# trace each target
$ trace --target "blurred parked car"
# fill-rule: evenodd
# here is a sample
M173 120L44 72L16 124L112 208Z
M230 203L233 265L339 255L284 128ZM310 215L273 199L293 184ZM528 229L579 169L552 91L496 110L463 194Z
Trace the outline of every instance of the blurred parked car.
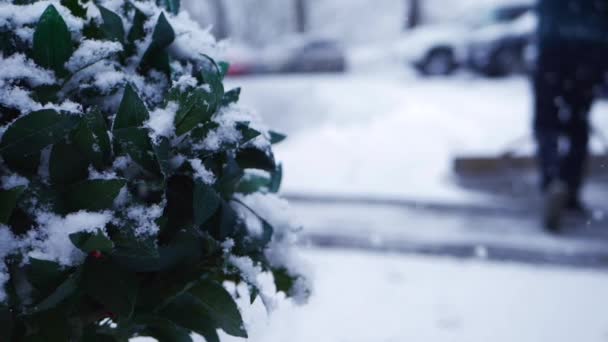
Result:
M459 67L470 66L475 70L487 75L504 75L521 69L524 62L524 50L530 42L536 27L536 18L533 12L533 4L523 3L496 7L478 11L449 23L434 25L423 26L414 30L405 36L400 43L399 50L416 69L423 75L449 75Z
M533 37L537 27L538 19L531 6L521 5L498 8L494 13L495 23L473 31L469 39L468 54L468 66L474 70L490 77L504 76L515 73L522 73L530 70L533 59L530 54L533 49Z
M230 63L229 75L234 76L258 74L281 73L342 72L346 69L346 59L344 51L336 40L301 36L292 36L266 47L256 48L236 43L229 45L225 57Z
M346 69L346 61L345 54L343 50L336 41L328 40L314 40L308 42L294 50L281 69L282 72L293 73L326 72L344 72Z

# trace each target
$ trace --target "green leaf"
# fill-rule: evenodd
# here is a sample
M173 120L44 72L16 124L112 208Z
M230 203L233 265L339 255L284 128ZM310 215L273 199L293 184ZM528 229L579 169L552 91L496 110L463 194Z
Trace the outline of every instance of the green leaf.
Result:
M230 65L228 62L224 61L220 61L218 64L218 65L220 72L221 77L224 78L228 73Z
M243 321L239 310L231 295L227 292L221 284L207 280L203 280L188 291L193 295L196 296L205 307L217 324L228 334L239 337L248 338L247 333L244 327Z
M153 50L160 50L165 48L172 44L175 38L175 32L163 13L161 13L158 20L153 33L152 38L152 42L150 47L148 51Z
M79 249L87 254L96 251L98 251L107 253L111 252L114 246L113 242L100 230L95 231L97 232L80 232L74 233L69 235L71 242Z
M152 144L153 149L161 171L165 178L169 178L171 174L170 157L170 150L171 148L169 139L165 137L160 137L159 141Z
M194 223L197 225L201 225L208 221L216 212L219 208L221 203L221 199L214 189L201 181L202 180L197 180L194 182L193 203Z
M152 35L152 41L145 53L142 59L140 66L145 72L151 69L156 69L168 75L170 74L169 57L165 49L167 47L175 40L175 32L163 13L161 13L158 20Z
M268 176L259 175L255 174L250 174L246 173L244 177L238 183L235 191L239 193L246 194L250 194L258 192L269 189L271 182L271 178Z
M50 178L53 184L71 184L75 182L81 181L86 179L88 175L88 170L89 162L84 154L72 144L65 141L61 141L53 145L51 152L49 163L49 172Z
M21 195L24 192L25 188L24 186L20 186L9 190L0 190L0 224L8 224L10 218L12 213L16 206L18 200Z
M222 106L226 106L239 101L241 91L241 87L239 87L230 90L223 95L222 100Z
M125 31L122 20L119 15L102 6L98 5L103 21L101 29L107 39L110 40L117 41L124 44Z
M111 144L106 124L101 112L95 109L86 114L83 121L75 131L71 139L75 146L83 155L86 159L92 163L94 167L100 170L111 162Z
M286 135L272 131L270 131L269 134L270 134L270 138L271 144L277 144L285 140L287 137Z
M14 324L12 314L10 310L7 306L2 305L0 308L0 330L3 334L6 341L13 341L12 332Z
M153 174L160 175L160 165L154 150L151 139L146 128L130 128L119 129L114 131L114 137L116 142L122 151L128 154L132 159L136 163L145 170Z
M174 124L176 128L176 135L180 136L188 132L198 125L198 124L209 120L213 114L215 110L212 106L213 99L211 94L202 88L196 88L182 94L178 89L173 89L168 96L168 100L176 102L179 104L179 108L176 113L174 121Z
M241 142L239 143L242 145L256 138L262 134L258 131L249 127L249 123L237 122L236 125L237 130L239 130L243 138Z
M45 298L52 294L66 279L66 270L62 268L62 266L56 262L52 261L36 259L30 257L29 262L25 269L29 283Z
M72 130L78 125L81 118L75 115L61 114L53 110L41 110L21 117L10 125L3 136L0 145L0 153L9 166L16 169L35 173L39 162L39 156L42 149L61 140Z
M286 269L282 268L280 269L276 269L272 270L273 275L275 283L277 290L289 295L292 290L295 283L295 279L291 276L289 274Z
M137 322L146 326L146 328L142 335L152 337L159 341L176 342L193 342L188 330L177 325L168 319L156 316L146 316L142 318L139 318Z
M149 119L149 112L142 100L130 84L127 84L125 88L124 94L115 119L114 121L113 130L142 126L145 121Z
M147 19L146 15L142 12L139 9L135 8L135 12L133 20L133 24L127 36L129 43L134 43L139 40L143 39L146 35L144 26Z
M37 64L43 67L55 71L57 75L61 77L67 75L64 66L71 56L73 51L71 36L66 23L53 5L49 5L40 18L35 30L33 38L33 52L32 57Z
M61 0L61 4L65 7L69 9L72 14L78 17L85 19L87 10L80 4L79 0Z
M253 147L243 149L237 152L236 160L239 166L243 169L250 169L248 168L264 170L269 172L273 172L276 168L275 162L273 157L264 151Z
M113 208L114 202L120 191L127 183L123 180L105 180L99 179L97 180L88 180L74 185L70 187L65 195L66 204L71 212L82 210L95 211L101 211Z
M228 156L227 160L222 169L221 175L216 185L218 190L225 199L231 196L244 174L243 170L232 156Z
M185 293L177 297L160 311L160 315L172 321L176 324L187 329L189 329L203 336L207 342L220 342L217 332L217 326L211 317L205 306L194 296L186 293Z
M269 186L269 191L272 193L277 193L279 192L282 181L283 170L281 164L278 164L276 170L272 173L271 182Z
M179 14L180 4L180 0L157 0L157 4L164 6L169 12L175 15Z
M107 310L123 319L129 319L133 312L137 297L139 284L136 275L129 271L124 270L114 263L109 258L95 259L89 258L86 263L83 275L84 286L86 293L100 304Z
M49 296L45 299L39 303L33 308L32 312L35 313L41 312L53 309L77 292L80 281L81 272L75 272L59 285L55 291Z

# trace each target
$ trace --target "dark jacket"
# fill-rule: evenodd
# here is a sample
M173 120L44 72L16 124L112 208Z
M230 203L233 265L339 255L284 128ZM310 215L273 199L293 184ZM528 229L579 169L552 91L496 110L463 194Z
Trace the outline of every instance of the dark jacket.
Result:
M541 42L548 42L561 40L574 41L581 41L593 43L601 43L608 44L608 0L538 0L539 26L538 32Z

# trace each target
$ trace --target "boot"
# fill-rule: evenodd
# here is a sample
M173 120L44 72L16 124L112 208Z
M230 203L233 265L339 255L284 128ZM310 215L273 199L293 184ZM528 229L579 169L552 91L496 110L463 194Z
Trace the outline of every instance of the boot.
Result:
M559 232L561 220L568 203L568 189L565 183L561 181L554 181L549 184L544 196L543 217L543 226L548 232L555 233Z

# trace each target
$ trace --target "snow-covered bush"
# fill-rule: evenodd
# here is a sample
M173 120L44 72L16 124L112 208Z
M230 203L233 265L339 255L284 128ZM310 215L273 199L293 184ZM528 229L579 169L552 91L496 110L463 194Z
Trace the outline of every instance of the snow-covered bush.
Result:
M229 65L213 60L215 40L179 10L179 0L64 0L60 1L6 0L0 3L0 341L126 341L133 336L150 336L162 341L189 341L192 331L204 336L207 341L218 341L218 329L234 336L248 335L235 300L223 285L229 283L248 288L252 300L259 296L268 306L277 290L298 297L307 291L288 251L295 231L282 200L276 196L281 180L281 169L274 159L270 146L285 137L267 130L255 115L237 105L240 89L225 91L222 81ZM258 280L273 275L271 287Z

